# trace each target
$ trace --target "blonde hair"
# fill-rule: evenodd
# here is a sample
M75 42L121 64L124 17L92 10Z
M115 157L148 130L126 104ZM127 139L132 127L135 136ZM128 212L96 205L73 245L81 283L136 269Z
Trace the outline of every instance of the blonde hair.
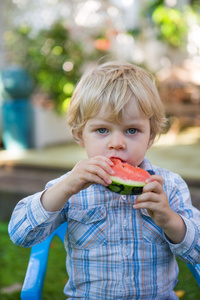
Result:
M105 111L108 107L111 113L110 117L119 121L121 115L125 104L130 100L131 95L133 100L137 104L142 115L150 120L151 138L154 139L157 134L161 134L166 125L166 121L163 103L161 101L155 84L155 80L153 75L147 71L139 67L129 63L117 62L108 62L101 65L97 65L84 74L77 85L72 96L68 109L68 123L71 129L72 134L77 141L78 135L82 130L88 119L93 118L104 105Z

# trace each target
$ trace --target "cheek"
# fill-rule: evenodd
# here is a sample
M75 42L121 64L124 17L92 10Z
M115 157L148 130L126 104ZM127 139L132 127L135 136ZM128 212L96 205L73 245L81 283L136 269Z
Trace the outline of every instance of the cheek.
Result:
M92 157L99 155L103 155L105 151L105 147L104 146L101 142L94 140L89 140L91 141L86 141L85 144L85 149L89 158Z
M148 141L140 140L137 144L131 145L129 149L129 157L131 157L132 161L130 163L137 166L141 164L145 156L148 149Z

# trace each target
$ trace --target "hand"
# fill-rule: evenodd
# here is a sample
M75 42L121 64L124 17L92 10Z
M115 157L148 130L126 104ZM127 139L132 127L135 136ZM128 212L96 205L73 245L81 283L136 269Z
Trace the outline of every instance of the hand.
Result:
M54 212L60 210L65 204L71 196L88 187L92 184L96 183L101 184L106 186L112 183L108 174L113 175L113 171L111 167L113 165L112 161L108 158L103 156L95 156L97 157L90 158L85 160L79 161L68 175L62 180L58 182L44 192L41 198L41 202L44 208L48 211Z
M167 196L163 188L163 179L161 176L157 175L153 175L148 178L147 183L144 187L143 189L143 193L137 197L135 203L133 207L136 209L147 209L147 210L149 214L157 225L160 227L165 227L165 226L169 221L172 209L170 208Z
M175 212L170 208L169 202L166 194L163 188L163 178L158 175L151 175L148 179L146 184L143 189L143 193L137 197L133 208L138 209L147 209L149 214L157 225L162 228L166 235L167 235L171 242L176 243L180 243L183 239L185 235L186 231L186 227L184 222L182 218Z
M72 195L78 193L79 191L84 189L95 183L100 184L107 186L111 183L111 179L110 179L108 174L113 175L113 171L111 167L112 165L113 167L113 162L108 158L104 156L96 156L91 158L79 161L75 166L70 173L66 178L66 181L71 183L72 184L67 183L67 191L69 195L69 193Z

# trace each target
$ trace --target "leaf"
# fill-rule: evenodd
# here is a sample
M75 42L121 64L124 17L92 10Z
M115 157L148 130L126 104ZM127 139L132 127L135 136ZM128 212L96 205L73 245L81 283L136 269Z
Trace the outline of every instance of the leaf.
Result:
M175 292L179 299L180 299L185 295L185 291L183 290L179 290L175 291Z

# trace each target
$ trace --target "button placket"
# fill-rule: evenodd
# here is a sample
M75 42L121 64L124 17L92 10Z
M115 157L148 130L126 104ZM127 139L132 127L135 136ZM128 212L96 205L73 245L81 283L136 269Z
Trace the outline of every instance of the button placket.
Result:
M124 256L128 256L130 251L129 246L127 244L124 248Z
M127 196L123 195L121 196L121 200L126 201L126 197Z
M127 276L125 279L126 284L129 285L130 285L130 278Z
M123 226L126 227L127 227L128 223L127 219L125 218L123 221Z

